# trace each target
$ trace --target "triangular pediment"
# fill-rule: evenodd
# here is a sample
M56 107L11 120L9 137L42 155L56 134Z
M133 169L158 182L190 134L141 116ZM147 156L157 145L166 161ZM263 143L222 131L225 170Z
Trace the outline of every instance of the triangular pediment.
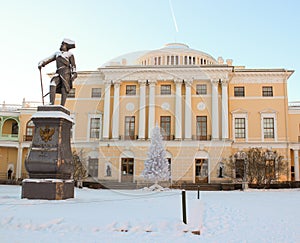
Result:
M237 114L244 113L248 113L248 111L244 109L240 108L237 109L230 112L233 114Z
M265 109L264 109L258 112L261 113L275 113L279 112L271 108L267 108Z

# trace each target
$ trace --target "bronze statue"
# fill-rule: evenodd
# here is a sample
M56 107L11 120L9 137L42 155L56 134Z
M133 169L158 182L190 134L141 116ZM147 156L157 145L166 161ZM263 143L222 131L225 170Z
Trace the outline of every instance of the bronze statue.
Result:
M66 101L67 95L72 88L72 82L77 78L76 66L74 56L69 50L75 47L75 42L69 39L64 39L61 44L60 51L56 52L51 56L43 60L38 63L38 68L40 69L49 63L56 60L57 69L55 74L52 78L50 82L50 92L49 90L50 98L50 105L54 105L55 97L56 93L61 94L61 105L64 106Z

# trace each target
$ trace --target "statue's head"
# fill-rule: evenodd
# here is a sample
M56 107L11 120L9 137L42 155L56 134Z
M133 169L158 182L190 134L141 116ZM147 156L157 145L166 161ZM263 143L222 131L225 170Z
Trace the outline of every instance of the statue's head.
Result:
M60 49L62 51L66 51L70 49L75 48L75 42L73 40L67 39L66 38L62 41Z

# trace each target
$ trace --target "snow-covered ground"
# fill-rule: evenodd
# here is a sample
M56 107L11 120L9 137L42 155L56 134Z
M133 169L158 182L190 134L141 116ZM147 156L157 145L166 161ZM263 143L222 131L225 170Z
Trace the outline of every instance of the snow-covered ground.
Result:
M187 226L182 223L181 196L181 191L177 190L158 192L153 192L141 190L125 191L82 189L76 189L75 198L61 201L34 200L20 199L21 193L21 187L0 185L0 243L13 242L139 242L181 242L294 242L300 242L300 190L251 190L244 192L238 191L224 192L201 192L201 200L197 200L197 191L187 191L187 203L189 211ZM195 235L190 232L197 229L201 229L201 235Z

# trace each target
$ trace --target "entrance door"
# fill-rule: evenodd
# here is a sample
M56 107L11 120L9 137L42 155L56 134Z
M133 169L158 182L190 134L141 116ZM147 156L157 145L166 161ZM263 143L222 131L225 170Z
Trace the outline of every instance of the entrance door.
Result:
M208 183L208 160L206 159L196 159L195 162L195 179L196 183Z
M123 182L133 182L134 166L134 159L132 158L122 158L121 164L122 163L121 167L122 171L121 180Z

